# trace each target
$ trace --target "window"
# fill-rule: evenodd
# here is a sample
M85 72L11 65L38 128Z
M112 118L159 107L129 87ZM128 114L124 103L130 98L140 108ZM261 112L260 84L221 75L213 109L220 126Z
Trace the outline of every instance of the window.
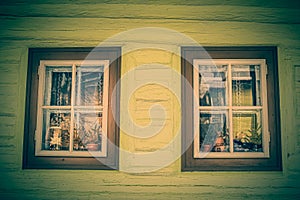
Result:
M102 169L117 168L118 154L117 148L119 131L116 124L114 112L118 112L119 107L118 98L118 88L115 96L112 94L120 75L120 48L75 48L71 49L29 49L29 58L25 128L24 147L24 168L73 168Z
M184 153L182 160L182 170L281 170L281 150L280 139L278 85L277 78L276 47L210 47L206 48L184 47L182 50L182 73L192 87L194 91L188 91L187 87L183 85L182 109L183 115L183 126L182 130L183 148L188 150Z

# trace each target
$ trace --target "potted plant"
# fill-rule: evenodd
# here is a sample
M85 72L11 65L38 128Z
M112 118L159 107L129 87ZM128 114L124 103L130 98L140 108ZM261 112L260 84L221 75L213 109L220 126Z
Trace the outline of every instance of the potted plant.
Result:
M241 145L242 145L243 148L257 151L257 148L261 148L262 143L261 132L261 127L260 125L256 127L253 127L246 132L242 132L242 130L239 134L238 132L235 142Z
M253 145L253 150L258 151L256 150L262 147L262 141L261 128L263 128L259 125L258 127L252 128L248 130L248 134L250 138L250 141Z
M223 152L225 149L225 142L221 134L219 132L219 136L216 138L215 142L214 151L217 152Z

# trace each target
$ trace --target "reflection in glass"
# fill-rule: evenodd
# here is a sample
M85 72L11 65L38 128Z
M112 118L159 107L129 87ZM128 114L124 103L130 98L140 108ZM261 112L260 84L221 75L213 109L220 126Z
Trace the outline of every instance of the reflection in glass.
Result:
M232 65L232 105L235 106L257 106L261 105L261 95L260 93L261 91L260 86L261 88L260 77L260 65Z
M46 69L45 79L46 83L45 94L45 105L62 106L71 105L71 99L72 77L72 71L71 67L55 67L47 66Z
M252 110L254 111L249 110L245 110L243 111L234 111L233 114L233 123L234 145L234 151L237 152L262 152L262 134L261 115L261 111L259 110Z
M103 84L104 78L103 67L95 66L80 66L82 67L77 67L77 75L76 79L77 83L76 88L76 94L77 98L76 101L76 105L92 106L96 106L103 105Z
M205 152L228 152L229 150L229 142L230 144L228 132L227 123L228 116L227 111L200 111L200 151Z
M42 146L42 150L69 150L70 136L70 126L71 116L70 112L66 111L54 110L44 110L43 119L44 119L43 124L43 129Z
M75 115L75 122L73 146L73 150L78 151L82 150L87 151L87 150L92 151L101 151L102 147L101 145L102 141L102 113L98 112L99 113L92 113L76 112Z
M199 68L199 93L200 103L199 101L200 106L222 106L227 105L226 91L227 71L227 65L217 65L219 66L211 65L213 66L207 65L200 65Z

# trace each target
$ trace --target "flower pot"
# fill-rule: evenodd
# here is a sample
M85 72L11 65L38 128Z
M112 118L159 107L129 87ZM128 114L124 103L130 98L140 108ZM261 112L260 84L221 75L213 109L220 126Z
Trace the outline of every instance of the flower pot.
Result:
M215 146L214 148L214 152L223 152L225 150L225 146L223 145L219 145L221 146Z
M87 144L86 146L87 150L92 151L98 151L98 149L99 145L97 144Z
M218 137L215 142L216 146L223 146L224 144L224 139L222 137Z
M213 146L210 145L203 145L203 152L210 152L211 151L211 147Z

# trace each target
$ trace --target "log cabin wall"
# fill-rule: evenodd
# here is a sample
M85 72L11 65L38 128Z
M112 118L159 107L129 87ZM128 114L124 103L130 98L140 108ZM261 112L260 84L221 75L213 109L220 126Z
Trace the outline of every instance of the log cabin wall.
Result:
M300 4L295 1L251 1L235 0L221 1L217 0L201 1L176 0L128 1L115 0L109 1L83 0L76 1L42 0L25 1L14 0L0 2L0 119L0 172L1 182L0 186L1 196L5 199L133 199L137 198L154 199L239 199L243 198L254 199L290 199L299 198L300 158L300 97L299 83L300 77ZM135 29L153 27L172 30L183 34L204 46L278 46L278 68L282 154L283 171L259 172L181 172L180 157L172 163L157 171L149 173L125 173L133 166L138 168L133 159L120 154L120 171L86 170L62 170L22 169L23 146L28 55L28 48L87 47L94 47L117 34ZM147 142L137 139L133 139L120 130L120 148L134 152L150 152L166 144L169 139L173 137L180 124L180 110L177 99L174 95L155 85L147 85L136 92L132 100L131 115L142 126L149 124L148 117L149 102L158 101L164 106L167 112L165 128L161 135ZM180 91L180 85L172 76L170 69L180 72L180 59L176 54L153 49L141 50L122 55L121 76L125 76L133 67L149 63L172 66L168 68L154 66L135 69L135 82L143 81L143 74L149 74L157 80L173 86ZM128 95L128 88L124 86L121 90L121 108L120 121L126 123L127 117L122 110L127 109L127 104L122 102L122 98ZM161 125L162 119L154 114L156 124ZM175 40L173 45L180 47Z

